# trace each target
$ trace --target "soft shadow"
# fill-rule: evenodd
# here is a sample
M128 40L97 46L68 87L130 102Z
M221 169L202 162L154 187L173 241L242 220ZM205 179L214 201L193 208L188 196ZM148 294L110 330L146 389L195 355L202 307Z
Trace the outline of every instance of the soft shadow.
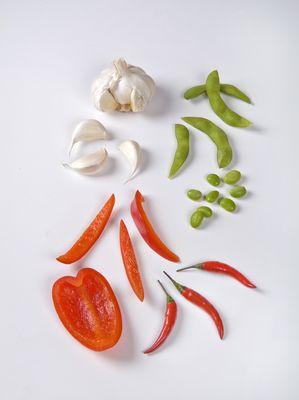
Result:
M155 100L150 102L144 112L144 115L149 117L158 116L165 114L171 107L172 102L172 98L170 94L170 91L165 87L161 86L157 86L155 95L154 99Z

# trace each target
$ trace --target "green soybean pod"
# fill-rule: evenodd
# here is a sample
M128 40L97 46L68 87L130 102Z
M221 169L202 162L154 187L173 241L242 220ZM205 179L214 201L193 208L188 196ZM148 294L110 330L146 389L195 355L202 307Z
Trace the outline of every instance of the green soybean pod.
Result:
M206 90L209 100L211 106L216 115L229 125L236 127L247 127L251 125L251 122L236 113L227 106L223 100L220 95L220 84L218 71L214 69L208 76L206 82Z
M226 184L233 185L237 183L241 178L241 174L240 171L236 170L232 170L225 174L225 177L224 175L223 179Z
M195 128L203 132L213 141L216 146L217 150L217 160L219 168L223 168L227 166L231 163L233 155L232 149L227 136L225 132L211 121L205 118L197 117L185 117L181 119Z
M204 217L208 218L212 216L213 214L213 212L211 208L206 206L201 206L197 208L197 211L200 211L204 216Z
M201 199L202 195L202 194L199 190L193 189L189 189L191 190L188 190L187 194L188 198L195 201L199 201Z
M206 92L206 85L204 84L202 85L200 85L192 87L185 91L184 96L184 98L188 100L193 99L197 97Z
M235 198L241 198L245 196L247 192L246 188L243 186L234 186L230 191L231 196Z
M233 200L232 200L228 198L224 197L219 200L219 205L224 209L229 212L234 212L236 208L236 205Z
M208 174L206 180L207 178L208 183L213 186L215 187L219 186L221 181L218 175L214 174Z
M196 210L197 211L193 212L190 218L190 225L194 228L196 228L200 226L204 218L204 214L200 211Z
M183 125L179 124L175 124L175 134L177 141L177 147L169 174L170 179L174 177L174 176L179 170L187 159L189 152L189 130Z
M229 84L220 84L220 91L225 94L239 99L247 103L251 104L251 100L250 99L247 95L238 88L236 86Z
M210 203L214 203L217 199L219 195L219 191L215 190L214 191L210 191L206 196L205 194L205 200Z

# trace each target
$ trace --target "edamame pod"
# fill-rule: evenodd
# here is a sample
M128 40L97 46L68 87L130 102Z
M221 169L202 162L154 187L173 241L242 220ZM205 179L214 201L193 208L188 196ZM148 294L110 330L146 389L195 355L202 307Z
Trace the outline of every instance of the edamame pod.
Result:
M246 188L243 186L234 186L230 191L231 196L235 198L241 198L245 196L247 192Z
M213 70L208 76L206 82L206 89L210 104L213 110L219 118L229 125L236 127L247 127L251 125L251 122L236 113L227 106L223 100L220 95L220 84L218 72L217 70Z
M228 138L225 132L211 121L205 118L197 117L183 117L182 120L199 130L205 133L213 141L216 146L217 150L217 159L219 168L223 168L229 165L232 160L233 154Z
M174 176L179 170L187 159L189 152L189 132L187 128L183 125L179 124L175 124L175 134L177 141L177 147L169 174L170 179L174 177Z
M194 228L195 228L199 227L202 222L204 218L204 214L200 211L196 210L197 211L193 212L190 218L190 225Z
M224 197L219 200L219 205L224 209L229 212L234 212L236 208L236 205L233 200Z
M236 170L232 170L228 172L227 172L223 178L223 179L226 184L233 185L237 183L241 178L241 174L240 171Z
M210 203L214 203L217 199L219 195L219 191L215 190L214 191L210 191L206 196L205 194L205 200Z
M198 190L194 189L190 189L189 191L188 189L187 195L189 199L196 201L200 200L202 196L202 193Z
M238 88L236 86L229 84L220 84L220 92L221 92L232 97L234 97L250 104L251 104L251 101L249 97L243 92ZM195 86L188 89L184 94L184 98L188 100L193 99L203 94L206 94L206 86L207 85L203 84L201 85Z
M206 178L209 184L216 187L219 186L221 181L218 175L214 174L210 174L206 176L208 177Z
M205 216L203 217L210 218L213 214L213 212L211 208L206 206L201 206L197 208L197 211L199 211Z

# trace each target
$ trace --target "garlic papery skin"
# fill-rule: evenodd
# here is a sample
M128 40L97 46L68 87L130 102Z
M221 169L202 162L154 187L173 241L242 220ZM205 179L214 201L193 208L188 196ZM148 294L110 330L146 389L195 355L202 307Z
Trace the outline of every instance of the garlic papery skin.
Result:
M154 81L150 76L146 74L144 70L135 66L127 64L124 59L117 59L111 68L103 70L99 77L94 82L92 86L92 96L94 105L98 110L106 112L109 111L121 111L126 112L131 111L136 112L143 111L151 99L155 91L155 85Z
M124 183L126 183L133 178L136 174L140 166L142 158L142 153L140 145L135 141L131 140L126 140L119 145L118 148L128 161L130 165L130 172L128 177Z
M105 148L101 148L95 152L81 157L74 161L70 163L63 163L63 166L71 169L79 173L87 175L93 175L100 174L104 169L106 165L108 158L108 154Z
M87 119L82 121L78 124L74 130L71 141L68 154L70 155L74 145L79 142L99 140L103 140L107 138L107 133L105 127L98 121L94 119Z

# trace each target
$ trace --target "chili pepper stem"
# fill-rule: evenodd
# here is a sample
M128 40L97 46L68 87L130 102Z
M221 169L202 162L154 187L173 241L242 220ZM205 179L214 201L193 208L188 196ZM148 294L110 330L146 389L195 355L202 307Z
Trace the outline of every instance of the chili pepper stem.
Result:
M202 263L197 263L199 264L196 264L186 267L181 268L176 271L178 272L191 269L203 269Z
M175 281L167 272L163 271L163 272L171 281L179 292L182 293L184 289L184 286Z
M162 289L166 295L167 299L167 304L174 301L174 299L172 297L167 291L164 286L159 279L158 282Z

